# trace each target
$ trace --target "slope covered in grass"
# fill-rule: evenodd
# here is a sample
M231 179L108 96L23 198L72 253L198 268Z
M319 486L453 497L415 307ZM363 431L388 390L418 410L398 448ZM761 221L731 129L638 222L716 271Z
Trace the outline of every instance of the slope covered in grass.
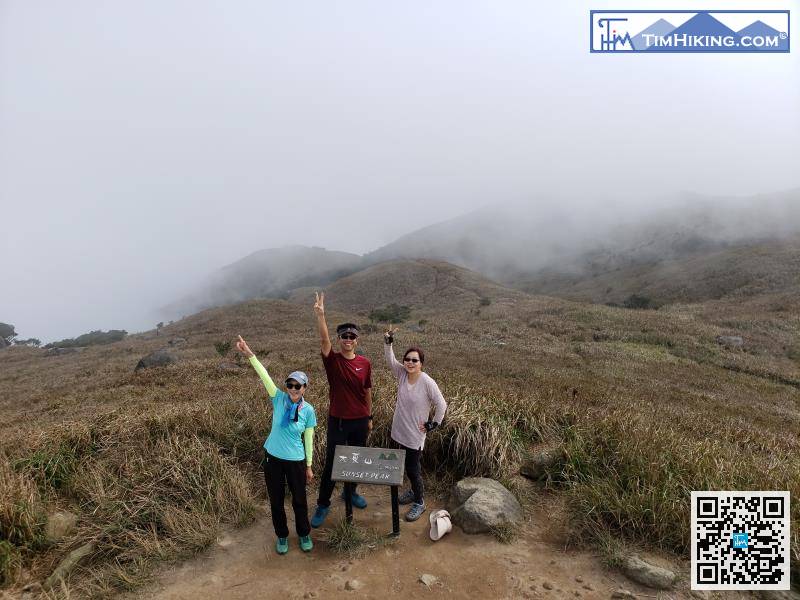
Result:
M398 332L397 345L421 344L427 352L426 370L436 379L449 403L448 418L426 444L425 468L441 480L467 475L508 476L537 443L557 444L565 450L565 463L552 472L552 484L569 502L573 540L591 542L608 534L684 554L688 552L689 491L696 489L789 489L795 497L800 493L800 356L792 349L800 335L800 314L792 303L774 310L758 304L720 301L644 311L585 304L486 287L470 290L460 280L454 289L442 287L413 308L409 322L426 324ZM34 348L13 348L0 351L0 417L4 432L0 476L8 484L0 498L0 526L11 539L2 568L6 587L45 577L67 551L94 539L98 548L70 581L68 589L106 593L139 582L155 561L189 554L208 544L221 524L246 522L263 495L258 463L270 420L262 386L251 369L219 369L221 360L213 344L243 335L278 380L293 369L304 369L312 379L307 398L323 415L327 406L327 387L319 358L311 298L289 301L261 300L205 311L153 332L75 354L51 357ZM370 307L407 293L408 279L388 271L374 281L338 282L329 289L329 324L353 318L344 289L361 290L358 306ZM374 362L375 429L371 444L388 445L396 383L382 363L382 338L378 332L363 335L360 346ZM49 546L41 538L42 517L56 506L78 513L80 526L65 541ZM178 336L187 340L174 348L179 363L163 369L132 373L138 358ZM793 560L799 559L800 506L793 503ZM718 335L741 335L745 345L734 350L716 343ZM318 432L316 457L320 457L325 431ZM493 294L488 305L478 300L485 292Z

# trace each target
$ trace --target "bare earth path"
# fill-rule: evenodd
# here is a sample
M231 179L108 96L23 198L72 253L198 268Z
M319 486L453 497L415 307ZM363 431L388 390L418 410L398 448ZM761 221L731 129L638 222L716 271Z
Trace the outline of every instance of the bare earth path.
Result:
M512 544L503 544L486 535L465 535L457 527L437 543L428 539L428 512L416 523L401 522L401 537L393 543L376 548L364 557L350 560L334 554L317 538L314 550L307 554L300 551L296 535L291 531L289 553L281 557L274 552L274 536L266 510L252 527L225 533L211 550L197 558L165 569L157 575L155 582L133 596L139 599L170 599L228 598L235 599L270 598L303 599L371 598L384 600L388 597L423 598L442 596L457 598L566 598L609 599L615 589L626 588L641 598L689 598L688 591L659 592L640 587L602 566L598 558L587 552L565 552L545 540L546 514L533 514L523 535ZM355 513L356 523L383 531L391 530L391 512L387 489L372 487L362 491L371 504L367 509ZM344 513L342 500L335 500L326 525L336 522ZM429 588L418 579L427 572L438 580ZM346 589L347 581L357 580L359 588L354 591ZM287 513L291 519L291 508L287 503Z

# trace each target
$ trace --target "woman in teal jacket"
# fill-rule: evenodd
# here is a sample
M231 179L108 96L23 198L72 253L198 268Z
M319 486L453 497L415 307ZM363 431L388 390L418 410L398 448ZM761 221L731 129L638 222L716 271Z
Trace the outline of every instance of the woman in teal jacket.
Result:
M273 405L272 426L268 437L264 444L265 457L264 470L267 490L270 502L273 526L277 537L276 548L279 555L288 552L288 529L284 503L285 487L288 483L291 494L297 532L302 550L308 552L314 547L311 540L306 495L306 484L312 481L313 436L316 419L314 408L303 399L308 383L308 377L301 371L293 371L285 381L287 391L278 390L267 371L240 335L236 346L248 359L262 380Z

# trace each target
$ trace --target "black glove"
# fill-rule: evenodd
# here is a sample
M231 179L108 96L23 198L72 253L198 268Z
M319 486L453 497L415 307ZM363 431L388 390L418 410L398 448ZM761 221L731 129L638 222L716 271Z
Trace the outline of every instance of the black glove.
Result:
M424 426L427 432L431 432L439 426L439 423L435 421L429 421L424 423Z
M384 334L385 342L387 345L391 345L393 342L393 335L391 334Z

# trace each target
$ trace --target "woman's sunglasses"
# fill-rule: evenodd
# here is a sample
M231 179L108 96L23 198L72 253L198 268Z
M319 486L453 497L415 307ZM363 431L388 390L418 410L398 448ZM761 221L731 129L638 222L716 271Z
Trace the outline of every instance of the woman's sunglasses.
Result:
M285 384L287 388L288 389L301 390L303 386L301 385L303 384L296 383L294 384L287 382Z
M357 339L358 336L354 334L347 333L345 334L339 335L340 339L347 340L353 340Z
M409 358L407 357L402 360L405 362L417 363L420 362L420 359L416 358Z

